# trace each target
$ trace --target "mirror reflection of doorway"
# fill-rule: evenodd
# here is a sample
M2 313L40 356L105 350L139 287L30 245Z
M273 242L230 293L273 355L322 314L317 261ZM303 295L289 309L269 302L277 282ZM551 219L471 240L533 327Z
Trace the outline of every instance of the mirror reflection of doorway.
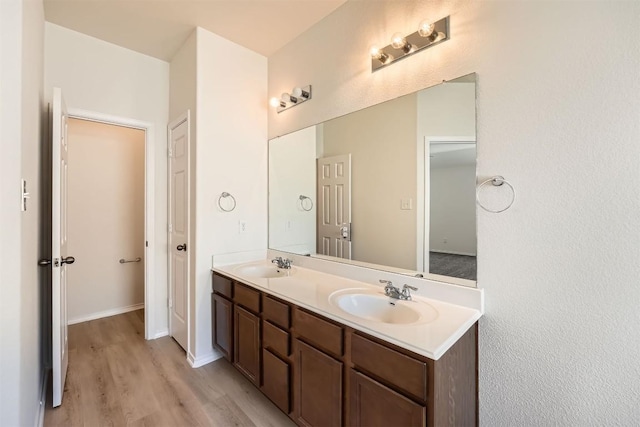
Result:
M441 138L429 137L428 142L428 169L429 177L428 184L429 204L428 217L429 229L427 259L425 260L429 273L471 280L476 280L476 221L475 217L476 149L475 138Z
M351 218L351 153L317 159L317 198L318 202L317 217L317 253L347 259L352 259Z

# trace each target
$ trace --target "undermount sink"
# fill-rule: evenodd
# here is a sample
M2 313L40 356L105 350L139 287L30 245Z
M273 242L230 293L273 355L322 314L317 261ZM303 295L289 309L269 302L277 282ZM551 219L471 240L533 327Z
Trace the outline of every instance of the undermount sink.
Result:
M330 296L330 302L345 312L354 316L367 320L384 323L397 324L427 323L436 319L438 315L437 311L432 307L425 303L414 301L404 301L393 299L384 295L372 293L342 291Z
M259 278L274 278L287 277L292 274L292 269L282 269L274 265L257 265L246 265L236 268L237 273L248 277Z

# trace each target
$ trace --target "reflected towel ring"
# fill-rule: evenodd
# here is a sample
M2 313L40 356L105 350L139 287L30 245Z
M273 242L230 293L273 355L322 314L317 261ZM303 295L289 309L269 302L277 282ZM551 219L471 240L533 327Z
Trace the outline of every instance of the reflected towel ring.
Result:
M313 201L310 197L302 195L299 196L300 203L302 210L307 211L307 212L312 210L314 205L313 202ZM308 205L309 204L305 205L305 200L309 200L310 204L310 206ZM308 208L306 207L309 206Z
M504 177L500 176L494 176L479 184L476 191L476 203L484 210L491 213L500 213L505 211L509 209L513 204L515 200L516 196L516 192L514 188ZM505 208L497 210L493 210L486 207L480 202L480 193L483 187L490 182L494 186L498 187L505 184L511 189L512 193L512 197L510 202Z
M217 201L218 206L221 210L225 212L229 212L233 211L236 207L236 200L233 195L227 192L223 192L219 197ZM226 209L222 206L221 201L223 198L227 198L230 197L233 203L232 207L230 209Z

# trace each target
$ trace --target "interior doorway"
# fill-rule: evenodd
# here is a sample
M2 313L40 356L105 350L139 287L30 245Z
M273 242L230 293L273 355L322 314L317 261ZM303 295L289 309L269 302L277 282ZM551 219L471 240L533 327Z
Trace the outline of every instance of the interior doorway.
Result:
M67 314L69 324L79 323L144 308L144 164L145 134L144 130L75 118L67 120L68 148L69 159L66 173L68 180L68 193L66 204L68 219L68 245L76 260L73 270L68 272Z
M76 268L69 278L68 313L69 325L144 308L145 339L155 338L153 286L154 252L153 240L154 208L153 126L148 123L84 111L70 109L68 126L70 159L69 166L69 196L66 202L69 213L69 241L76 253Z

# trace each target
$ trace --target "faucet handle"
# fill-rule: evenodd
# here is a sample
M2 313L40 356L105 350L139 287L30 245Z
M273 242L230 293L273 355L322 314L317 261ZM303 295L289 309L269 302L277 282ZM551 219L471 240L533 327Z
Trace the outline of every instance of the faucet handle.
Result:
M392 285L392 281L388 280L384 280L380 279L379 281L381 284L385 284L390 286Z
M405 300L410 300L412 299L410 291L411 290L417 291L418 289L417 287L409 286L411 285L404 284L401 294L401 298Z

